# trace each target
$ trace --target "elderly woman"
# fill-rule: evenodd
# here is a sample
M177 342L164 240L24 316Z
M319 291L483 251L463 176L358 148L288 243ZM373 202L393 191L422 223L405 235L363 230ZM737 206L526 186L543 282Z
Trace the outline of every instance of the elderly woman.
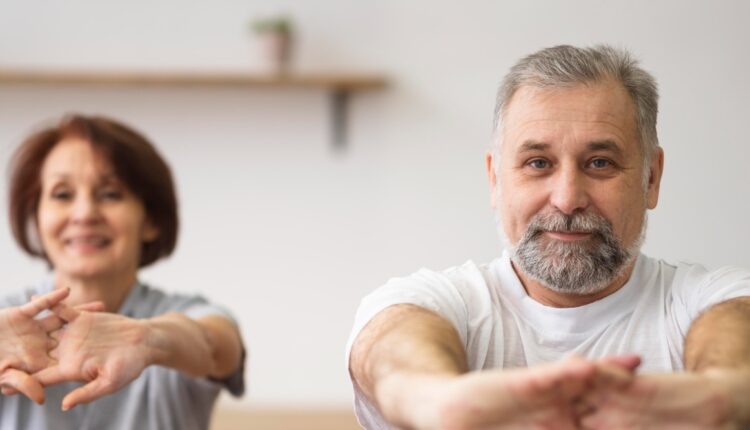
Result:
M207 429L212 408L222 386L235 395L243 394L243 344L237 327L228 312L198 296L168 294L138 282L137 270L171 254L176 245L178 226L177 205L170 169L151 144L137 132L113 120L100 117L68 116L57 126L34 133L17 150L11 168L9 206L13 234L20 247L29 254L46 260L52 271L48 279L16 295L0 299L0 396L0 429Z

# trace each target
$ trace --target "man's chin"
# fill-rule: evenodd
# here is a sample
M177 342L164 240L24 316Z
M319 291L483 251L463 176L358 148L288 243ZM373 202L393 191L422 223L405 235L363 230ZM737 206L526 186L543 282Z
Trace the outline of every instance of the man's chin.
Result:
M516 256L514 259L524 273L551 291L562 294L580 296L594 295L606 289L619 275L621 267L613 267L606 271L599 263L595 253L590 252L597 247L594 239L572 243L552 243L547 247L536 247L536 258L532 258L533 262ZM531 268L527 263L531 263Z

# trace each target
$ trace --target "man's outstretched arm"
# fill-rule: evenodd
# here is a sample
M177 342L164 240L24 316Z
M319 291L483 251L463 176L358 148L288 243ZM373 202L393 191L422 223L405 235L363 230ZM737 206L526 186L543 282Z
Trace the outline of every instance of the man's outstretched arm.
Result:
M636 428L740 429L750 425L750 297L743 297L726 301L710 307L692 324L685 341L684 363L686 372L667 374L649 374L639 375L632 384L619 391L607 393L593 400L595 412L582 420L584 425L588 429Z
M421 386L467 372L466 355L457 332L449 322L430 311L413 305L402 304L389 307L377 314L364 328L357 337L351 349L349 368L353 381L390 423L413 428L421 427L413 406L428 404L413 396L420 394L404 392L412 390L418 392Z
M451 428L487 428L500 425L536 426L540 428L573 429L578 428L578 401L588 389L609 387L622 387L631 381L631 371L638 363L635 357L623 357L595 363L574 357L560 362L530 368L468 372L466 355L458 333L448 321L430 311L411 305L397 305L388 308L376 315L359 334L352 347L349 366L354 383L378 408L386 420L403 428L424 429Z
M712 306L693 322L686 338L685 344L684 363L687 370L708 375L726 383L732 399L730 410L732 420L743 425L750 425L750 297L739 297Z
M750 370L750 297L739 297L712 306L693 322L686 338L685 345L684 362L686 369L693 371L706 371L710 369L731 369Z

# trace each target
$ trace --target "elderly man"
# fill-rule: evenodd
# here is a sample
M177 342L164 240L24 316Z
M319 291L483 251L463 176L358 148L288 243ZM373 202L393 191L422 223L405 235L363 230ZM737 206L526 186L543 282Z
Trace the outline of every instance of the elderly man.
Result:
M656 136L657 94L655 80L625 52L605 46L584 49L561 45L534 53L518 62L505 78L497 97L495 141L486 161L492 203L509 246L501 257L486 265L469 263L441 272L422 270L408 277L394 279L362 300L349 343L349 368L355 391L357 416L365 428L466 429L523 428L547 429L740 428L750 424L750 271L728 268L710 272L698 265L672 265L639 253L646 229L646 210L656 208L664 157Z

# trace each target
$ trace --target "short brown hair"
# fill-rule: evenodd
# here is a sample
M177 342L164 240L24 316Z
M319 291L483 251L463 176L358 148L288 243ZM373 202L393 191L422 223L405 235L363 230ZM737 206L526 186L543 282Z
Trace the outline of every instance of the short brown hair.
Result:
M139 266L143 267L171 254L176 246L179 226L175 188L170 168L153 145L141 134L120 122L101 116L87 116L75 114L66 116L55 126L42 129L29 136L16 151L10 164L9 205L9 218L13 235L19 246L28 254L47 259L42 248L31 241L30 235L36 223L36 214L41 194L41 180L40 173L44 162L51 149L66 137L77 137L85 140L112 165L117 177L143 203L147 217L158 230L159 234L156 240L142 244Z

